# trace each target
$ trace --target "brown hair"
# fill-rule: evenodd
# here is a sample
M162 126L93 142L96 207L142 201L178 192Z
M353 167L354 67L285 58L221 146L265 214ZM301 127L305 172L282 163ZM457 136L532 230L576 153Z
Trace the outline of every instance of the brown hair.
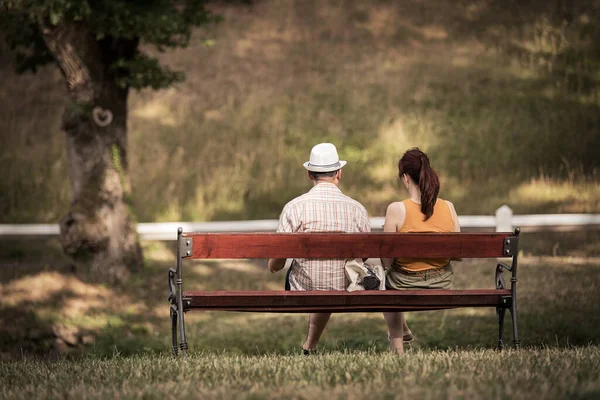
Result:
M424 222L432 216L434 207L439 193L440 185L438 176L431 166L427 154L416 148L412 148L406 152L398 162L398 175L402 180L402 175L407 174L419 187L421 194L421 211L425 216Z

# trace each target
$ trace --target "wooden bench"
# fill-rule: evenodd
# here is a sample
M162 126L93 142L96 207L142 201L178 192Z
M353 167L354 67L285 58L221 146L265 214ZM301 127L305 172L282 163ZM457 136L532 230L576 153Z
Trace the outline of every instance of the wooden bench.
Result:
M517 324L517 266L519 235L519 227L514 232L492 233L322 233L299 234L279 233L185 233L179 227L177 243L177 268L169 270L169 295L172 332L172 351L176 358L179 347L185 359L187 355L187 345L184 320L184 313L191 310L206 310L289 313L414 311L447 309L463 307L496 307L499 329L498 349L503 349L503 328L504 316L507 309L511 312L513 329L513 340L515 347L519 347ZM496 265L495 289L457 290L361 291L357 292L329 291L183 291L183 259L217 259L316 258L373 258L407 257L424 258L511 258L511 265L501 262ZM510 288L504 283L503 270L511 271ZM265 264L265 274L269 273ZM468 273L462 269L459 273ZM178 328L180 343L177 337Z

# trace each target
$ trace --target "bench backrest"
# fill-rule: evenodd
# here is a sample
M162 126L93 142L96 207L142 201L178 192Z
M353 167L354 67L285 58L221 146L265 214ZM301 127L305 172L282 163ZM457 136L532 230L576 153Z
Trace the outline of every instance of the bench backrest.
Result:
M516 256L518 251L518 229L514 232L482 233L304 233L183 233L180 229L178 237L179 258L205 259L240 258L384 258L400 257L421 258L487 258Z

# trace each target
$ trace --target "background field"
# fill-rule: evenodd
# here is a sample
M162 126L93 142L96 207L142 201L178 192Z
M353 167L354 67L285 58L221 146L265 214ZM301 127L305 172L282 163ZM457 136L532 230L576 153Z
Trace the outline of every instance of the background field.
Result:
M341 188L364 203L372 216L382 216L388 204L402 196L395 173L398 157L408 148L416 145L427 151L442 178L442 196L453 201L459 214L492 214L499 205L508 204L518 213L600 212L599 158L596 150L600 148L599 75L600 12L597 2L535 1L353 1L263 0L252 5L215 6L224 22L196 33L189 48L158 55L163 62L186 73L188 80L169 90L133 92L130 98L129 141L134 202L139 221L275 219L285 203L309 187L301 163L307 159L311 146L322 141L334 141L342 157L349 161ZM56 67L42 68L37 75L14 75L11 53L4 48L0 55L3 84L0 88L0 172L0 222L55 222L65 213L69 200L63 135L58 129L66 92Z

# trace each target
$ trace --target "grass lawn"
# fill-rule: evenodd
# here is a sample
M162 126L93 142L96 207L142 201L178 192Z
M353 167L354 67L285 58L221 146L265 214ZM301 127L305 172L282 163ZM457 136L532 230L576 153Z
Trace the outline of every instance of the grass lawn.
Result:
M168 398L189 396L207 398L401 398L407 396L422 398L572 398L591 399L600 396L600 267L599 258L580 254L597 254L593 242L560 240L563 257L529 256L528 251L553 246L558 237L534 238L524 234L519 276L519 326L523 349L517 352L510 348L511 325L508 319L505 336L509 349L496 352L497 326L494 309L462 309L408 314L408 322L416 337L413 349L402 358L389 353L384 320L379 313L334 314L321 340L317 357L304 357L298 353L306 332L307 316L290 314L198 312L185 315L191 356L187 363L170 358L166 274L174 259L173 243L145 242L146 270L131 281L129 287L107 287L84 282L68 272L68 265L54 243L29 242L28 251L19 252L20 242L0 243L0 283L0 398ZM187 262L184 285L188 289L276 289L281 287L284 275L267 273L265 261L235 260L223 262ZM456 288L492 287L495 260L461 262L455 265Z
M499 352L483 349L432 351L416 351L401 357L374 351L337 351L314 357L276 354L246 355L234 355L227 353L194 353L187 363L162 355L146 355L104 358L87 357L76 360L11 362L0 364L0 398L136 398L155 399L188 397L210 399L230 398L261 399L295 398L300 399L327 398L355 399L374 398L492 398L529 399L532 395L542 398L594 399L600 397L600 346L586 346L561 349L543 348Z

